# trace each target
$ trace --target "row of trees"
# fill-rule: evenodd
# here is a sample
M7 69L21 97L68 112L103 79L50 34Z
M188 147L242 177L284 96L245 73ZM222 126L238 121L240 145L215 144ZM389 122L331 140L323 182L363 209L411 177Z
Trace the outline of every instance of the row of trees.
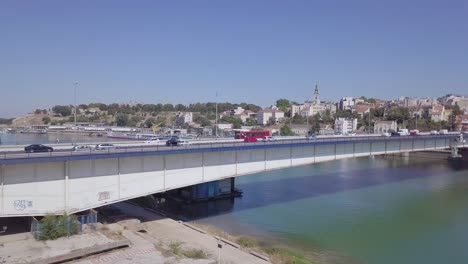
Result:
M184 111L197 112L205 114L208 113L216 113L216 102L208 102L206 103L196 103L187 105L179 104L174 105L172 104L137 104L133 105L125 104L117 104L115 103L107 105L102 103L91 103L87 105L81 105L78 107L82 109L93 108L98 108L102 111L108 111L109 114L121 113L128 114L134 114L138 112L156 113L161 112ZM222 103L218 103L218 112L222 112L228 110L239 107L256 112L262 109L260 106L254 104L244 103L236 104L226 102Z

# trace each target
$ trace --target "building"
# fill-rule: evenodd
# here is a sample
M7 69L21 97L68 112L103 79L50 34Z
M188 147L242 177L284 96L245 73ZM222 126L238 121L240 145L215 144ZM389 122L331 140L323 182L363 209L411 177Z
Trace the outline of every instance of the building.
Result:
M468 114L468 98L464 98L466 99L459 100L456 104L459 106L460 110L461 110L466 114Z
M340 101L339 106L340 110L344 111L345 110L350 110L354 107L355 103L355 101L353 97L343 97Z
M273 109L265 109L257 113L256 117L257 119L257 124L262 125L267 125L270 121L274 123L278 123L280 121L284 118L284 112L279 110Z
M177 126L181 126L185 124L188 124L193 122L193 113L191 112L185 112L183 113L179 112L176 117L175 123Z
M355 105L355 112L361 116L362 119L363 115L370 112L370 109L374 109L375 107L372 105L362 104L359 104Z
M353 133L357 128L357 120L356 118L352 119L342 118L337 118L335 121L335 132L336 134L345 135Z
M292 116L299 115L306 117L309 116L313 116L317 114L318 113L320 114L328 110L332 113L336 113L336 105L333 103L329 103L320 101L320 96L317 81L315 84L314 92L313 96L311 100L307 100L304 104L297 105L293 105L291 106L291 110Z
M375 121L374 124L374 133L387 133L396 132L397 130L397 125L396 121Z
M218 129L223 131L224 130L232 130L233 128L233 124L229 123L222 122L217 124Z
M468 115L457 115L455 119L455 130L460 131L464 131L468 132Z
M308 134L309 128L308 129L307 125L298 125L294 124L290 126L291 129L295 136L296 135L302 135L304 136Z
M398 105L402 107L413 107L418 105L419 103L419 98L407 97L400 97L398 101Z
M435 122L446 121L445 116L445 107L442 105L433 105L431 110L430 112L431 120Z

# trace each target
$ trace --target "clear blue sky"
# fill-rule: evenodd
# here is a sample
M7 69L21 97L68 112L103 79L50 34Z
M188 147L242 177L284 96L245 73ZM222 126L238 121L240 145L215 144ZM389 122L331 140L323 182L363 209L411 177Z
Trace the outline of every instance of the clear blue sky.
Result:
M286 98L302 102L312 96L314 81L318 80L322 99L336 100L343 96L364 96L384 98L396 98L400 96L439 96L450 93L468 94L468 1L432 1L428 0L404 1L358 1L308 0L280 1L266 0L208 1L204 0L168 1L62 1L31 1L1 0L0 8L0 117L10 117L40 108L73 103L73 81L79 81L78 103L101 102L184 103L214 101L217 90L221 101L241 102L245 101L267 106L279 98Z

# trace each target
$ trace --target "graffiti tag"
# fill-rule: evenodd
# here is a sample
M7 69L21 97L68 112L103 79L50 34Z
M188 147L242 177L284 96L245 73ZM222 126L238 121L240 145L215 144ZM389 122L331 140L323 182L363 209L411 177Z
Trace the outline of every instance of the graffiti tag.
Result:
M98 201L101 201L110 199L110 192L106 191L102 192L99 192L98 195Z
M15 200L14 203L14 207L16 211L22 211L26 209L26 208L30 208L33 207L33 201L23 200Z

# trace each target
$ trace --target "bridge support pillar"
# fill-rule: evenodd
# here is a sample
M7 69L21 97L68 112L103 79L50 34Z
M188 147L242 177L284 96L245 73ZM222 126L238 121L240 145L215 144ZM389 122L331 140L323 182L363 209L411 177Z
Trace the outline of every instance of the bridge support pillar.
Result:
M0 213L3 213L4 207L4 166L6 165L0 165Z

